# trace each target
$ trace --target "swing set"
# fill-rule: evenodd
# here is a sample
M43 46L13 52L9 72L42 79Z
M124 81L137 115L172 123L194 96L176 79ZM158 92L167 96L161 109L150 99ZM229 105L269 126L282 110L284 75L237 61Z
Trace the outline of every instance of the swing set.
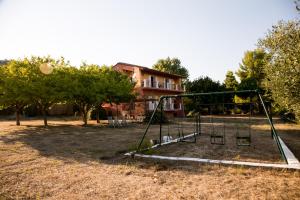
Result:
M300 168L299 161L293 155L280 138L277 133L274 126L270 110L271 106L265 103L260 93L256 90L246 90L242 91L229 91L221 92L199 93L161 96L158 103L155 108L135 151L124 154L132 156L171 160L179 160L228 164L232 164L256 166L269 167L292 168ZM179 157L175 157L156 155L147 155L142 153L148 150L175 143L185 142L188 143L197 143L197 140L201 140L201 135L208 137L211 145L221 145L226 146L227 141L232 143L233 138L227 135L228 131L234 130L235 134L235 143L237 147L240 146L245 148L252 145L252 125L256 125L257 120L253 120L253 114L258 112L264 116L270 126L271 133L271 137L275 142L281 156L285 164L265 163L254 163L241 161L219 160L204 159L200 158ZM181 109L182 116L169 116L167 122L163 122L163 115L166 114L164 107L164 102L168 101L170 98L176 100L182 104L174 107ZM150 127L153 125L152 121L157 111L160 114L159 131L150 131ZM148 137L158 137L158 143L150 147L142 148L148 134ZM237 103L233 101L235 96L248 97L247 101ZM193 109L187 118L185 115L185 111L190 104Z

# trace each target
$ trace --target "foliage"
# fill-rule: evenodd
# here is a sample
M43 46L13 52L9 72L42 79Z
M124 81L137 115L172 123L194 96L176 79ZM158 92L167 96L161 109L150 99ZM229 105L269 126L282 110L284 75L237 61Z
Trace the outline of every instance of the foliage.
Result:
M159 59L156 64L153 65L152 68L157 70L173 74L175 74L183 76L184 78L188 78L189 77L189 73L187 69L183 66L181 65L181 61L177 58L172 58L167 57L166 59Z
M206 76L207 77L201 77L192 81L187 83L187 91L190 93L201 93L210 92L223 91L224 89L224 87L217 81L212 80L210 77Z
M16 122L18 126L20 124L19 119L24 107L33 104L38 106L43 114L44 118L44 124L47 125L47 119L46 114L50 106L57 102L61 101L63 96L63 82L54 69L53 73L46 75L40 72L40 65L44 63L50 63L54 68L63 67L65 64L64 59L56 60L49 57L36 57L26 58L22 60L13 60L9 62L5 65L1 67L0 71L1 80L0 87L2 91L3 95L0 101L0 105L8 107L12 106L15 107L16 115Z
M50 57L32 57L18 60L13 60L0 67L0 95L1 93L0 104L1 108L15 107L17 125L21 124L19 119L24 107L29 106L38 106L44 117L44 124L47 125L47 112L52 105L59 102L67 102L76 104L83 115L84 124L87 124L88 115L91 110L95 108L99 109L103 102L117 103L129 101L136 96L132 93L134 85L127 76L111 69L110 67L84 64L79 68L72 67L62 58L56 60ZM45 63L53 67L52 73L46 74L41 73L40 66Z
M16 113L16 124L20 126L20 115L22 112L24 107L30 103L30 87L27 86L30 85L30 66L28 60L12 60L5 65L0 68L0 94L1 92L0 104L2 108L6 108L13 107Z
M120 73L115 71L110 68L105 66L101 67L97 65L88 65L84 63L79 69L75 68L70 68L69 83L70 81L69 92L70 96L69 96L68 100L73 103L77 105L82 114L83 120L85 125L87 125L87 121L90 113L92 109L99 108L103 102L117 103L129 101L133 97L132 90L134 85L126 75Z
M77 105L82 114L82 118L85 126L87 122L89 115L89 113L96 104L105 100L104 88L106 83L103 76L102 76L100 67L95 65L89 65L83 64L79 69L73 67L69 69L69 77L68 96L67 100L71 103Z
M264 72L264 68L267 63L269 58L267 54L264 50L260 49L256 49L252 51L246 51L242 60L242 64L240 64L240 68L238 70L236 74L237 74L241 81L241 82L246 79L250 79L254 81L256 81L256 86L261 87L262 80L263 80L265 76Z
M285 22L281 21L276 25L272 27L272 30L269 30L265 37L259 41L259 46L265 50L270 56L270 60L265 68L265 72L266 78L264 82L264 85L271 95L274 100L279 106L295 113L296 116L296 120L300 121L300 22L299 20Z
M151 140L145 138L142 143L140 147L140 150L142 150L143 154L149 155L157 153L157 150L153 148L150 148L154 145L151 141ZM138 144L132 145L129 146L128 151L133 151L137 150L139 143ZM159 142L159 141L160 140L156 141Z
M132 93L132 91L135 85L130 79L127 75L123 74L112 69L106 66L102 66L102 72L105 74L106 78L107 86L105 87L106 101L109 102L113 102L118 104L122 102L129 102L133 99L134 99L136 95Z
M202 93L213 92L224 91L225 89L218 81L214 81L210 78L206 76L207 77L201 77L193 81L187 83L187 92L190 93ZM188 112L196 109L199 108L199 104L204 104L223 101L222 96L219 96L214 95L210 96L201 96L193 98L190 98L190 100L186 100L185 103L185 110Z
M226 89L231 90L236 90L236 89L238 85L238 83L235 77L233 72L231 71L227 71L225 80L224 81L224 85Z
M162 119L161 116L161 111L159 111L157 110L154 115L152 119L151 124L159 124L160 122L162 123L166 123L167 121L167 119L163 111L162 115ZM147 111L145 115L144 122L149 122L153 113L153 111Z
M30 105L26 107L25 107L23 112L26 117L35 117L40 114L40 110L38 108L36 104L32 104Z
M60 58L58 61L50 57L34 57L34 56L29 59L24 59L28 61L30 68L30 84L27 86L30 87L30 97L33 102L37 105L42 114L44 118L44 125L47 126L47 113L51 106L56 103L60 102L64 100L66 95L66 91L64 88L66 84L65 79L65 74L61 73L60 69L64 68L67 64L64 60L64 58ZM51 65L54 69L52 73L48 74L43 74L40 70L40 66L45 63Z
M259 88L257 84L257 80L253 77L251 77L243 79L237 87L237 89L238 91L243 90L255 90Z
M101 106L99 109L96 109L96 108L92 110L91 114L91 118L92 120L96 120L98 118L100 120L107 120L107 115L105 109L104 110Z

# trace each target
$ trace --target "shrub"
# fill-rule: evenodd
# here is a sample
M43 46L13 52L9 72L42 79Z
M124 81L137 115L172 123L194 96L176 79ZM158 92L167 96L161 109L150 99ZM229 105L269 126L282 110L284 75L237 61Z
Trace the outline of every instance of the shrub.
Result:
M162 120L161 117L161 113L160 111L156 111L151 122L153 124L159 124L161 119L162 121L160 122L165 123L167 122L167 119L164 113L162 113ZM147 111L145 115L144 122L149 122L154 111Z
M28 106L24 108L24 111L23 111L26 116L29 117L35 117L39 115L40 115L40 114L39 110L37 106L33 104L33 105Z
M153 154L157 152L155 149L149 148L153 145L149 139L145 139L141 145L140 150L144 150L143 153L144 154ZM132 145L129 147L129 151L135 151L137 149L138 145L137 143L136 145Z
M102 120L106 120L107 119L107 115L105 110L102 108L100 109L99 110L99 119ZM91 114L91 118L92 120L96 120L97 110L95 109L93 110L92 110Z

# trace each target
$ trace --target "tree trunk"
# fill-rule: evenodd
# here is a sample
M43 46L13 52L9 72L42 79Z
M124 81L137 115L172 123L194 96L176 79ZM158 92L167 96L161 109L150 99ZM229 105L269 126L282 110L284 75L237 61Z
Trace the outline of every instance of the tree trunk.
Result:
M47 127L48 126L47 119L47 109L44 107L42 107L42 113L44 122L44 126Z
M88 110L86 105L82 105L81 108L82 116L84 124L85 127L87 124Z
M96 110L96 120L99 125L100 122L99 115L100 111L98 107Z
M16 111L16 125L19 126L20 126L20 111L18 108Z
M90 110L90 106L86 104L82 104L84 103L80 104L79 103L79 107L82 114L82 118L84 123L84 126L86 126L88 122L88 115Z
M83 118L84 126L88 125L87 124L87 119L88 115L87 117L87 112L85 109L83 112Z

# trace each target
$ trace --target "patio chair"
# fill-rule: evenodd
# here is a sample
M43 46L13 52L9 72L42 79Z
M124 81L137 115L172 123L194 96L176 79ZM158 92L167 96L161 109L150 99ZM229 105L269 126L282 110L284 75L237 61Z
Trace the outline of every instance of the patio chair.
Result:
M119 122L121 121L116 117L114 117L113 122L114 120L115 127L120 127L123 125Z
M111 127L115 128L116 124L115 125L115 120L110 116L106 117L108 118L108 126Z
M126 118L122 118L121 125L121 126L126 127L128 126L128 122L127 122Z

